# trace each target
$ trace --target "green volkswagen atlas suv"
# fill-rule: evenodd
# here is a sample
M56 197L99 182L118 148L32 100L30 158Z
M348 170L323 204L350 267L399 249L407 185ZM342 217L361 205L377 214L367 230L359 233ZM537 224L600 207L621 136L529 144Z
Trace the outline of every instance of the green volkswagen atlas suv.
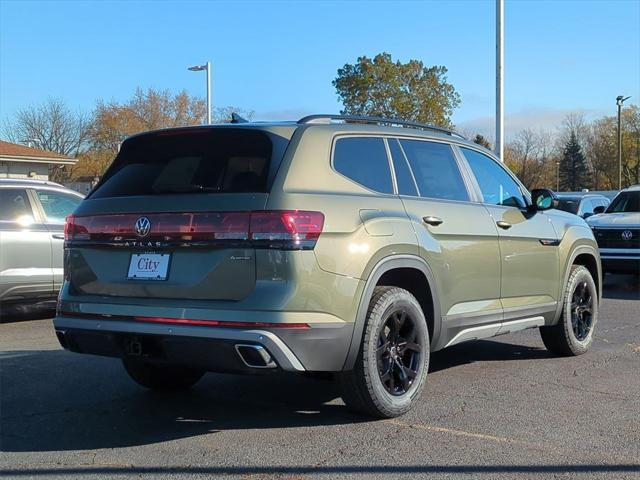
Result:
M593 340L601 288L600 256L593 234L582 218L552 208L558 203L551 190L528 191L491 152L450 131L431 126L373 117L313 115L295 122L249 123L237 118L233 124L166 129L129 137L99 183L65 223L65 278L53 324L61 346L72 351L120 358L132 379L150 389L173 390L191 387L208 371L245 373L292 372L332 372L341 388L347 407L371 416L392 417L405 413L424 390L431 353L459 343L537 327L547 348L558 355L579 355L588 350Z

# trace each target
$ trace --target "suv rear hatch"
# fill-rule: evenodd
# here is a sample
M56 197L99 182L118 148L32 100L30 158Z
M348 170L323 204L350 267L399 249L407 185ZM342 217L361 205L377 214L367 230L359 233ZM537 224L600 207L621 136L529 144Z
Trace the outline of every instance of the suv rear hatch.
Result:
M261 129L248 127L217 126L167 130L132 137L123 143L121 150L99 184L66 223L66 273L72 294L149 298L238 301L249 296L256 284L255 248L313 248L319 218L312 212L265 212L271 186L294 128Z

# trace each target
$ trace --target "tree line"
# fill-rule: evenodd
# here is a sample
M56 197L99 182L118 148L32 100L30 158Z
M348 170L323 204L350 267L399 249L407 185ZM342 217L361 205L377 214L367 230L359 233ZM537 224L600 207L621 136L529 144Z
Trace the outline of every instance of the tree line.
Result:
M519 132L505 145L505 162L509 167L529 189L544 187L567 191L579 191L583 189L600 190L618 190L617 115L605 116L589 121L581 114L572 114L567 116L559 127L554 131L550 131L526 129ZM621 120L622 142L622 188L640 183L640 108L636 105L629 105L622 110ZM485 146L490 146L483 137ZM481 143L476 136L475 143Z
M32 141L40 148L79 158L77 165L53 169L50 177L57 181L69 181L101 175L115 156L122 141L131 134L154 129L201 124L206 120L206 105L204 101L183 91L175 95L168 91L138 88L130 99L124 102L98 100L91 114L74 113L61 100L51 99L40 106L26 108L17 112L13 121L5 126L5 134L13 143ZM618 189L617 121L615 116L605 116L589 122L583 115L569 115L555 132L526 129L519 132L505 145L505 162L528 188L548 187L563 191L589 189L601 190ZM342 114L376 116L453 127L451 116L460 103L460 96L447 78L447 69L443 66L427 66L420 60L394 61L390 54L383 52L371 58L362 56L338 69L336 77L332 83L343 106ZM640 109L634 104L622 109L622 187L640 183ZM215 122L229 122L233 111L250 120L255 113L240 108L227 107L215 109L214 116ZM477 143L491 149L489 141L479 133L473 140Z
M38 148L77 158L78 162L74 166L52 167L50 177L53 181L66 182L89 179L101 176L116 155L123 140L136 133L155 129L203 124L206 120L206 101L190 95L185 91L174 94L167 90L143 89L138 88L129 100L123 102L98 100L93 110L89 113L73 111L62 99L50 98L40 105L27 107L18 111L11 122L4 125L4 132L9 141L16 143L28 142ZM230 106L214 109L213 118L216 122L230 122L232 112L251 120L254 112Z

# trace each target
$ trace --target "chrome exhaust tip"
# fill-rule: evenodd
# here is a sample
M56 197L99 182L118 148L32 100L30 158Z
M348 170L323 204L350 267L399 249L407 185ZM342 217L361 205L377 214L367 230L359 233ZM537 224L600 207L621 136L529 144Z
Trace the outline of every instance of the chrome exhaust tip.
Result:
M269 369L276 368L277 365L268 351L261 345L246 344L236 344L235 349L241 359L246 366L252 368Z

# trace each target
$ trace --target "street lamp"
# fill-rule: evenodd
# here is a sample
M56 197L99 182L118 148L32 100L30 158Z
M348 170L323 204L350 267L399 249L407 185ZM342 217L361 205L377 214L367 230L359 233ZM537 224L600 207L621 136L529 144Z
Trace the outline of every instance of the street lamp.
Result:
M556 192L559 192L559 185L560 181L559 176L559 170L560 162L558 161L556 161Z
M207 124L212 124L211 111L211 63L209 60L206 64L202 65L197 65L189 67L188 68L189 71L201 71L205 70L207 73L206 79L207 85Z
M618 108L617 113L618 152L619 176L619 190L623 189L622 188L622 143L621 120L621 109L625 100L632 97L625 97L621 95L616 98L616 104Z

